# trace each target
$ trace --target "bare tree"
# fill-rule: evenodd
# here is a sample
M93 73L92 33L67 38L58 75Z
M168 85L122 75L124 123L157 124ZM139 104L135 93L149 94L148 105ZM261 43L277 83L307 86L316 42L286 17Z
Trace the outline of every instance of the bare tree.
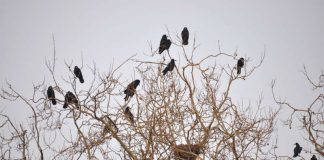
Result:
M267 157L268 143L274 128L275 119L279 110L271 110L262 106L262 96L255 105L234 102L231 96L231 88L234 83L244 83L261 64L265 54L256 65L252 65L252 60L245 57L245 64L240 75L236 74L236 64L239 57L236 51L231 54L222 52L219 43L218 52L198 59L198 46L194 37L190 53L186 47L181 44L181 40L177 34L172 41L171 49L176 47L180 51L178 55L165 51L159 56L151 44L151 52L148 57L158 57L156 61L148 61L131 56L118 66L113 67L106 73L97 73L96 66L88 67L93 73L91 81L89 76L84 75L87 86L86 90L82 89L72 71L73 63L65 63L66 67L70 72L70 76L58 79L55 72L56 60L55 42L53 35L54 55L53 61L45 61L53 83L44 82L34 86L33 97L27 98L21 94L8 82L8 89L2 89L1 97L5 100L14 101L22 101L33 113L30 118L28 128L22 124L14 125L9 116L2 114L0 116L6 121L1 121L0 130L9 130L9 135L1 135L0 139L1 145L0 150L2 159L13 159L17 158L28 159L75 159L83 158L92 159L182 159L258 159ZM121 82L120 68L128 63L136 63L136 76L141 82L134 95L126 101L122 99L124 90L133 79L126 82ZM69 91L76 95L78 103L69 104L67 109L63 109L64 95ZM50 100L46 96L47 85L52 85L56 95L57 105L52 105ZM176 59L175 69L163 76L162 71L172 58ZM81 70L86 69L82 65Z
M302 107L297 107L286 101L283 101L276 97L274 90L275 82L272 83L272 89L273 97L276 103L282 107L287 107L292 111L290 115L286 121L289 127L291 129L294 122L300 128L305 131L307 137L306 141L310 142L313 146L318 155L324 156L324 130L323 126L324 120L324 97L323 93L324 85L324 76L323 71L319 76L317 81L312 80L309 75L309 74L304 65L303 73L311 86L312 86L314 91L318 91L319 93L310 103L309 105ZM310 152L312 151L307 151Z

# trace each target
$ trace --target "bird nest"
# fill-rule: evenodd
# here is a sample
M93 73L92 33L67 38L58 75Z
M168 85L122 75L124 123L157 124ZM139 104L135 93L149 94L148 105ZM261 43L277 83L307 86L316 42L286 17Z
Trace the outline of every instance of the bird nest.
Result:
M202 151L202 146L198 144L179 144L181 145L176 145L172 148L174 156L177 159L184 159L195 160Z

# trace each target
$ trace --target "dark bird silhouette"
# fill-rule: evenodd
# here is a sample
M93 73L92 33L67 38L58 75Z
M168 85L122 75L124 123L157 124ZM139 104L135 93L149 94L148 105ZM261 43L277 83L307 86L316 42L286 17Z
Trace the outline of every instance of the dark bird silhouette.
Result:
M131 112L129 107L125 107L127 108L125 109L124 113L127 119L128 118L131 122L133 125L134 121L134 117L132 113Z
M165 50L169 50L169 49L171 45L171 41L169 39L168 40L166 35L163 35L160 42L159 50L159 54L160 54Z
M317 160L316 156L314 154L311 159L312 160Z
M53 86L49 86L47 90L47 96L49 100L51 100L53 105L56 105L57 101L56 103L55 94L55 93L52 87Z
M302 147L299 147L301 146L297 143L295 143L296 147L294 149L294 153L293 157L297 157L301 152L302 151Z
M182 40L182 44L184 45L188 45L189 33L188 29L186 28L188 27L184 27L184 28L181 33Z
M80 83L84 83L84 81L82 73L80 69L80 67L79 69L76 65L74 68L74 72L75 76L79 79Z
M172 59L171 60L170 62L167 66L163 71L163 75L165 75L169 70L171 72L174 68L175 66L175 62L174 61L176 60Z
M79 108L78 103L78 101L76 97L72 92L68 91L65 96L65 100L64 103L63 108L67 108L69 104L74 104L78 107L76 108Z
M140 82L140 80L136 80L132 82L131 82L124 91L124 92L126 95L124 99L125 99L126 102L130 96L131 98L135 93L136 89Z
M237 63L237 74L239 75L241 73L241 69L244 65L244 58L240 58Z

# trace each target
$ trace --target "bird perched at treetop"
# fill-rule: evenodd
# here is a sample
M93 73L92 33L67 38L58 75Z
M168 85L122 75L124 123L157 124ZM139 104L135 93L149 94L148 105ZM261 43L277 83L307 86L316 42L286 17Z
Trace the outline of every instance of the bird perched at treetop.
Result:
M64 103L63 108L67 108L69 106L67 105L74 104L78 107L76 108L79 108L78 103L78 101L76 97L72 92L68 91L65 96L65 100Z
M301 152L302 151L302 147L299 147L301 146L297 143L295 143L296 147L294 149L294 153L293 157L297 157Z
M55 93L52 87L53 86L49 86L47 90L47 96L50 101L51 99L52 104L55 105L56 105L57 101L56 103L55 94Z
M135 93L137 87L140 83L140 79L139 81L138 79L130 83L124 91L124 94L126 94L125 98L124 98L126 102L130 96L131 98Z
M74 72L75 76L79 79L80 83L84 83L84 81L82 73L80 69L80 67L79 69L76 65L74 68Z
M160 54L165 50L169 50L169 49L171 45L171 41L169 39L168 40L166 35L163 35L160 42L159 50L159 54Z
M188 45L189 33L188 29L186 28L188 27L184 27L184 28L181 33L182 40L182 44L184 45Z
M175 65L175 61L176 60L172 59L171 60L168 64L166 68L162 71L163 73L164 76L169 70L170 72L174 69Z
M244 65L244 58L240 58L237 63L237 74L238 76L241 72L241 69Z

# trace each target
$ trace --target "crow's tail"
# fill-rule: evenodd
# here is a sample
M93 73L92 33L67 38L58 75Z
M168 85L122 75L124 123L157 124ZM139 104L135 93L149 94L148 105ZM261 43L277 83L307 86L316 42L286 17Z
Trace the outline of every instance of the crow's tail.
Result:
M238 67L237 70L237 75L241 74L241 67Z
M168 71L167 67L166 69L165 69L162 71L164 76Z
M82 75L80 75L79 78L80 83L84 83L84 80Z
M51 100L53 105L57 105L55 104L57 103L55 99L54 98Z
M64 109L67 108L68 105L65 101L63 107Z

